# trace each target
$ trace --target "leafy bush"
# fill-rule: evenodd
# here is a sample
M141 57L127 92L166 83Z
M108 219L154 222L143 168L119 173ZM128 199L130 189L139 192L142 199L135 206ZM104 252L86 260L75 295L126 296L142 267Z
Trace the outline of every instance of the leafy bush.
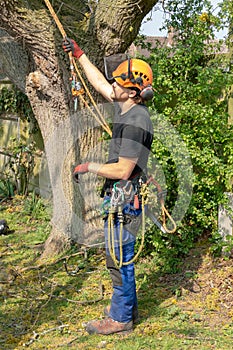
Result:
M27 120L30 124L30 133L36 133L38 130L38 125L33 112L29 101L26 95L14 86L13 86L9 88L3 87L0 92L0 114L11 113L15 113L23 120Z
M0 184L0 198L3 199L10 198L16 193L25 195L28 193L29 181L34 168L35 144L34 142L28 142L23 139L13 138L10 141L9 145L1 150L2 154L6 156L7 161L4 166L4 170L1 177ZM33 113L30 103L26 95L14 86L13 85L9 87L3 87L0 91L0 115L15 114L23 120L27 120L29 123L29 134L35 133L38 129L38 125ZM3 131L0 127L0 136Z
M13 197L14 195L14 190L15 188L11 178L5 173L2 173L1 171L0 176L1 176L0 183L0 202L1 202L5 200Z
M159 118L163 117L171 126L171 130L175 129L185 144L192 164L193 172L192 182L193 192L184 218L178 228L176 236L163 237L159 234L148 234L146 243L150 247L156 248L156 252L162 251L163 263L175 265L177 257L186 252L199 237L207 234L216 237L215 243L219 245L217 221L219 204L224 201L224 192L232 190L233 158L233 127L228 122L228 114L227 105L233 81L233 75L229 69L230 65L229 58L220 53L220 44L212 41L213 37L214 23L219 24L219 19L211 15L211 7L208 1L166 1L166 10L170 15L170 19L165 22L166 28L173 28L173 47L163 46L158 42L155 48L151 49L151 54L148 60L153 69L154 77L155 98L151 110L157 110ZM176 154L167 147L166 138L170 136L168 130L164 134L164 141L157 137L156 124L155 133L155 140L152 151L162 168L165 175L168 193L166 203L172 213L177 200L178 180L179 175L185 180L187 173L178 171L177 167ZM174 138L173 144L174 150L177 144ZM182 163L182 148L179 156Z
M30 180L31 176L32 176L35 164L35 142L27 143L24 141L12 138L10 143L7 148L3 150L7 156L7 161L4 166L4 170L1 174L0 187L0 199L5 199L13 197L14 194L18 194L27 195L29 190Z
M48 203L42 198L33 191L28 194L24 201L23 206L23 211L24 215L36 220L48 220L51 214L51 209Z

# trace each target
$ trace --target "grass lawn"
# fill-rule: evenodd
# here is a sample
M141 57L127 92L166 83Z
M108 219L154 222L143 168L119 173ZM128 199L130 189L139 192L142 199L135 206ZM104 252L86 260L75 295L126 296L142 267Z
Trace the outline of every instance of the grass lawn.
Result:
M137 285L139 302L140 322L134 326L134 331L125 335L99 336L87 334L83 326L89 320L103 317L103 309L111 300L111 285L109 275L105 267L104 252L100 250L83 250L75 246L62 257L57 257L43 265L38 264L43 244L50 231L50 216L49 207L41 200L35 203L35 197L25 200L21 197L16 197L12 200L1 204L0 219L6 219L10 229L9 234L0 236L0 349L6 350L15 349L85 349L146 350L153 349L228 350L232 348L233 340L233 268L231 259L213 259L210 254L207 241L198 242L196 246L180 265L179 274L162 274L153 257L141 258L136 262Z

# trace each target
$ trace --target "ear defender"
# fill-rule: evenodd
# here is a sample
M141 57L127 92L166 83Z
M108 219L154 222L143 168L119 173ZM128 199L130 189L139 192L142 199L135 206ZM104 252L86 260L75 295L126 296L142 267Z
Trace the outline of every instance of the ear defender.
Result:
M152 99L154 97L154 93L153 89L151 85L149 85L143 89L140 94L140 96L144 101L148 101Z

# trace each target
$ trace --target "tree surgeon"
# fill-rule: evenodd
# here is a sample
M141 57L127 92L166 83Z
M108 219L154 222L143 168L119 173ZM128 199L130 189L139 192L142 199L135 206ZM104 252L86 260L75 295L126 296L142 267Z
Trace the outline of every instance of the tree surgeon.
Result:
M129 58L120 63L112 73L112 83L93 65L85 54L74 40L68 39L62 42L64 51L71 52L78 60L92 86L108 101L114 103L115 113L113 125L112 137L109 148L109 155L107 163L103 164L89 162L77 165L74 171L74 178L78 180L78 175L90 172L106 178L102 193L104 203L111 203L111 207L118 208L112 215L113 221L113 241L110 248L109 222L110 218L107 209L104 227L106 250L106 264L112 280L113 292L110 305L105 308L104 313L106 317L101 320L95 320L87 323L86 327L87 333L108 334L133 330L133 324L138 318L138 309L136 289L134 263L133 261L136 236L140 226L142 209L138 190L140 183L145 180L146 168L153 137L153 128L145 101L152 99L153 95L152 83L153 79L152 71L149 65L142 60Z

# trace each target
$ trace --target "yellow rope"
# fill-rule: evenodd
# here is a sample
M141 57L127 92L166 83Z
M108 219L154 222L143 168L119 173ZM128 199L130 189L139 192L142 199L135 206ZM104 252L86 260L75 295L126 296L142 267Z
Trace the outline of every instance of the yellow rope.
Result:
M143 193L142 194L142 205L141 203L142 209L142 232L141 243L137 252L134 257L130 260L126 262L123 262L123 240L122 242L123 236L123 222L120 223L119 246L119 261L116 257L114 243L115 243L114 236L114 231L113 214L111 209L110 208L108 219L108 246L110 255L116 267L120 269L123 266L129 265L135 261L141 253L144 245L145 235L145 197ZM112 243L112 248L111 245L111 241Z
M176 224L174 220L169 213L165 206L162 203L162 211L163 221L163 225L162 225L167 233L175 233L175 232L177 228ZM173 229L168 229L166 223L166 214L167 216L171 222L173 226Z
M149 190L148 185L151 181L157 188L159 194L162 191L159 184L151 177L147 182L141 186L141 190L140 193L141 197L142 219L142 232L141 243L137 252L133 258L127 262L123 262L123 250L122 246L123 230L123 222L120 223L119 246L119 261L116 257L114 244L115 242L114 238L114 234L113 211L111 207L108 218L108 246L110 254L115 265L119 269L123 266L129 265L135 261L141 253L144 245L145 237L145 207L147 199L149 195ZM162 226L167 233L174 233L176 230L176 224L175 222L164 205L163 199L161 197L161 206L163 222ZM172 223L173 227L172 229L168 229L166 225L166 215Z
M58 27L64 39L66 38L66 34L64 29L62 25L53 8L49 0L44 0L44 1L50 12ZM72 53L71 54L72 56Z
M164 201L162 197L161 196L160 200L162 215L163 224L162 225L164 229L167 233L175 233L175 232L177 228L176 224L174 220L169 213L164 204ZM158 191L158 194L162 194L162 190L161 187L156 180L151 177L150 177L146 183L147 187L149 184L149 183L153 183L156 187ZM172 229L168 229L166 223L166 216L168 217L171 222L173 227Z
M83 100L82 101L97 121L110 136L112 136L112 133L110 128L106 122L104 117L100 111L93 98L83 78L82 77L80 72L72 55L72 52L69 52L70 65L74 67L84 88L92 103L98 115L98 118L96 115L92 110L80 93L79 97ZM52 6L49 0L44 0L44 1L50 12L64 40L65 38L66 40L67 36L66 33L61 23Z
M86 107L94 117L96 120L109 135L112 136L112 134L111 130L107 124L105 123L104 125L101 121L96 115L88 104L86 100L84 99L82 95L79 96L79 97L82 101Z
M114 212L112 208L109 209L108 222L108 247L110 255L111 256L114 263L116 267L120 268L119 265L119 263L116 258L115 252L115 248L114 243L115 243L114 236Z
M96 120L98 121L101 126L105 129L110 136L112 136L112 134L111 130L105 120L99 109L94 100L84 80L85 79L83 79L74 59L73 60L73 64L81 82L86 92L90 99L90 100L95 108L99 116L99 118L95 115Z

